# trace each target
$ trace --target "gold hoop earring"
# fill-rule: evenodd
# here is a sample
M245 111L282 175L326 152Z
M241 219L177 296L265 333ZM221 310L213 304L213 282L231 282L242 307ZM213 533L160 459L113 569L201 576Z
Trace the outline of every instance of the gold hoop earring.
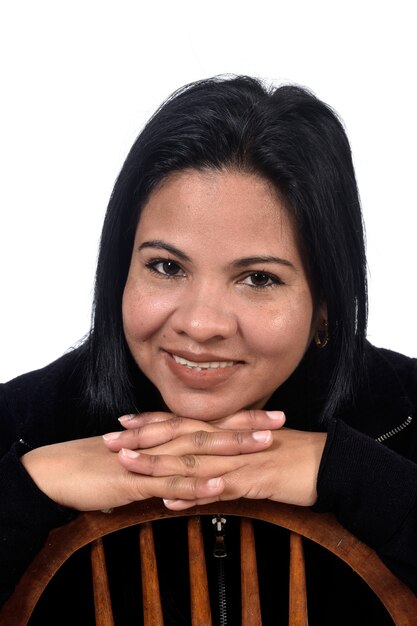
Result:
M330 340L330 337L328 329L328 321L324 319L322 323L323 327L323 328L317 331L315 335L314 340L316 347L320 349L324 349L328 344Z

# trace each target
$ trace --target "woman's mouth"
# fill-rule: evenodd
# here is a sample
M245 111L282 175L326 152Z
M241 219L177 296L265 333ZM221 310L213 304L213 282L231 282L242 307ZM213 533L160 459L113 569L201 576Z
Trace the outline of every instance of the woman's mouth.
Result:
M172 353L172 356L176 363L198 371L205 370L209 370L220 369L232 366L238 362L232 361L212 361L200 362L192 361L176 355Z
M208 390L229 380L240 368L243 364L243 361L229 360L219 360L211 359L212 355L202 355L202 360L196 361L171 352L164 351L166 356L166 363L171 372L188 387L195 389Z

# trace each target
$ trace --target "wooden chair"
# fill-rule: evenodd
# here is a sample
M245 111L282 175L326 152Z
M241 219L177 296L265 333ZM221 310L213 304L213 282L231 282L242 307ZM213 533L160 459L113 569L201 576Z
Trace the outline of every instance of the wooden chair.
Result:
M242 626L253 626L261 623L254 537L251 519L256 519L278 525L290 531L289 614L288 626L308 626L305 572L302 536L319 544L347 563L369 586L383 603L397 626L417 625L417 597L387 569L373 550L361 542L340 525L332 515L315 513L306 508L280 504L268 501L243 500L205 506L182 512L171 512L158 500L150 500L115 509L109 514L101 512L83 513L67 525L52 531L45 546L26 571L14 593L0 611L0 623L9 626L25 626L38 600L49 581L65 561L81 547L91 544L91 555L96 621L97 626L114 626L103 545L101 537L130 526L139 525L141 566L143 571L142 588L145 626L158 626L163 624L162 610L160 602L156 561L153 539L152 521L181 516L187 517L189 552L191 611L193 625L211 626L211 618L200 516L218 514L241 517L241 570Z

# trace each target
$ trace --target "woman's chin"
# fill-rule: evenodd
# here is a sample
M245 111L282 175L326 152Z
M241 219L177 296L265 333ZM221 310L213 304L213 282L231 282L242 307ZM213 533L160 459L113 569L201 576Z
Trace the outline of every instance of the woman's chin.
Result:
M169 399L168 403L164 397L164 403L169 411L178 416L186 418L208 422L229 416L237 412L243 408L235 403L212 403L205 401L201 402L181 401Z
M192 419L206 422L210 422L236 413L239 409L235 410L231 409L217 410L213 410L201 409L201 410L179 407L168 407L171 412L177 416L189 419Z
M181 417L208 422L234 415L240 411L251 409L261 409L265 404L265 399L243 405L240 403L227 401L223 402L209 402L207 397L196 402L195 398L183 399L174 398L164 399L164 403L169 411L174 414Z

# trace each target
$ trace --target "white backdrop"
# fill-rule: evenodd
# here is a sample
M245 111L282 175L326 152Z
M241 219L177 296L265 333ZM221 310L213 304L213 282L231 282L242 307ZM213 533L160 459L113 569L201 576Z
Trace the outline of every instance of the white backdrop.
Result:
M0 298L0 381L46 364L70 347L88 331L95 260L101 224L112 185L128 149L149 115L169 93L184 83L221 73L246 73L278 82L293 82L307 86L337 110L346 124L353 151L367 230L370 277L370 314L369 337L373 342L417 357L416 308L416 203L415 182L417 134L416 60L417 53L412 0L383 1L259 1L155 2L150 7L140 0L74 0L70 2L18 0L2 4L0 23L1 96L0 137Z

